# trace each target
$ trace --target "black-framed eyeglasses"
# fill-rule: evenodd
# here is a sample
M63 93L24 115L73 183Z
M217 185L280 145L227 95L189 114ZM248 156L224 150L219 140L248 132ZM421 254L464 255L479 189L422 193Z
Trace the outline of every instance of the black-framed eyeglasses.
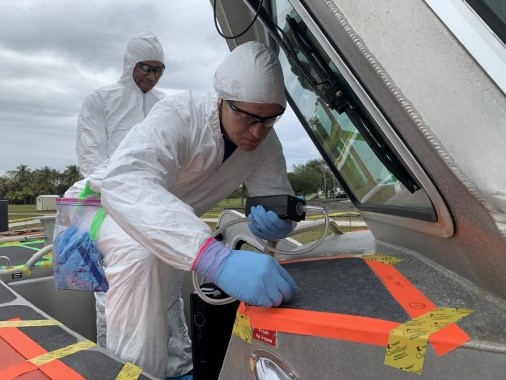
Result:
M284 109L277 114L271 116L263 117L254 114L246 111L239 108L230 100L225 100L231 110L235 111L234 115L237 121L246 127L250 127L262 123L264 128L269 128L273 126L279 119L284 113Z
M155 77L160 77L163 73L165 69L165 66L163 65L159 67L157 67L141 62L139 62L135 65L146 74L153 73Z

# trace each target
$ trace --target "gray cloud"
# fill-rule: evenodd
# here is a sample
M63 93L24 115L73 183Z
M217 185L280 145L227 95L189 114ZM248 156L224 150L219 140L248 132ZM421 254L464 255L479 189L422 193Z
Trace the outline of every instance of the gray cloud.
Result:
M121 74L125 47L128 40L139 31L150 30L158 36L164 47L167 69L158 86L163 92L172 93L188 89L199 91L212 91L212 78L214 70L228 52L226 42L215 32L211 3L207 0L17 0L2 8L2 21L0 31L0 175L22 164L28 165L32 170L47 166L60 170L76 162L74 147L77 116L84 98L95 89L115 82ZM293 114L288 111L276 128L281 138L289 167L309 160L308 153L318 155Z

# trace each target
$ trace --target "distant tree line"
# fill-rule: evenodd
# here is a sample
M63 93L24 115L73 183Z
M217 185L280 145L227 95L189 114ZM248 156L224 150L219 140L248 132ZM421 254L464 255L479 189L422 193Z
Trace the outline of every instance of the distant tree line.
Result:
M62 172L46 166L32 171L27 165L21 164L14 170L8 171L5 176L0 176L0 199L7 199L10 204L35 204L38 195L61 195L77 181L82 179L78 166L70 165ZM326 198L335 196L336 189L339 185L324 160L315 160L299 165L294 165L288 176L290 182L296 195L312 196L321 194ZM245 198L247 193L245 187L241 186L229 197Z
M332 198L336 197L337 193L340 189L340 186L330 169L323 159L319 160L315 159L300 165L294 165L291 172L288 173L288 179L296 195L313 196L313 195L322 196L325 198Z
M21 164L14 170L8 171L5 176L0 176L0 199L4 199L8 200L10 204L35 204L37 196L42 195L58 195L62 196L66 190L82 177L76 165L70 165L62 172L47 166L32 171L27 165Z

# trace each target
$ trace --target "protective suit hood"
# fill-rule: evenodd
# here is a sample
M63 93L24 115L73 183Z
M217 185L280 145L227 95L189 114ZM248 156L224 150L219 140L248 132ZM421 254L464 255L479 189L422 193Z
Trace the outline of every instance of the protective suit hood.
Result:
M136 64L141 61L147 61L152 60L161 62L165 65L164 52L161 44L157 37L152 32L147 31L145 32L141 32L137 34L128 42L124 57L123 73L118 82L127 85L135 85L133 78L133 70Z
M220 98L226 100L232 100L250 103L261 103L278 104L286 109L286 102L283 73L281 66L276 54L272 49L261 43L255 41L251 41L243 44L235 48L215 71L214 80L214 88Z

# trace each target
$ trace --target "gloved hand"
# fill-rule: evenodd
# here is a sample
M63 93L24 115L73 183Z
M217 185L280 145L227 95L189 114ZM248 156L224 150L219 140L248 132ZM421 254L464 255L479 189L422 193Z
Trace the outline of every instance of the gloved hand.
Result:
M266 307L278 306L284 301L289 301L296 289L295 282L288 272L271 257L265 254L242 250L232 250L214 239L204 245L192 266L192 270L213 282L229 295L238 300L254 305Z
M251 207L251 212L248 217L248 225L251 232L255 235L263 239L270 240L278 240L287 236L292 230L292 222L281 219L274 211L266 211L264 207L260 205Z

